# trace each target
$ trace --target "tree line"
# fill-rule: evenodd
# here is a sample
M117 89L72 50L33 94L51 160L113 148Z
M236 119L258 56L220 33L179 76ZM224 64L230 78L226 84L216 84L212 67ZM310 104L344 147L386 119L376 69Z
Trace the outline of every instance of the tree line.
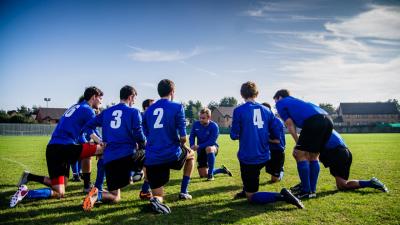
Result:
M15 110L9 110L11 111L0 110L0 123L37 123L37 121L33 118L37 115L39 108L38 106L32 106L32 108L29 108L23 105ZM200 110L204 107L199 100L189 100L187 103L183 103L185 112L185 116L191 124L194 121L199 119L199 114ZM238 105L238 100L233 97L224 97L218 102L212 101L206 106L212 110L218 107L234 107ZM329 103L320 103L319 106L330 114L335 114L337 109L333 105ZM395 103L396 107L400 112L400 105L398 99L389 99L387 102Z

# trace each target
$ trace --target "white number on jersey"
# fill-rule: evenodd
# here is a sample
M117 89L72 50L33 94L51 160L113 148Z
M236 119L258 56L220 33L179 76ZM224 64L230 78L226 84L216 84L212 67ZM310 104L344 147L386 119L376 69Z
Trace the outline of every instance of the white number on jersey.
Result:
M120 110L115 110L114 112L113 110L112 116L114 116L114 120L111 120L110 124L111 128L116 129L120 127L121 125L121 121L122 111Z
M158 108L154 110L153 115L157 115L157 118L154 125L154 129L161 128L163 128L163 124L161 124L161 122L163 115L163 108Z
M63 115L66 117L70 117L76 110L77 109L81 106L79 105L74 105L74 106L67 110L65 114Z
M254 109L253 117L253 121L254 125L258 127L259 129L262 128L263 128L264 121L262 120L261 111L260 109Z

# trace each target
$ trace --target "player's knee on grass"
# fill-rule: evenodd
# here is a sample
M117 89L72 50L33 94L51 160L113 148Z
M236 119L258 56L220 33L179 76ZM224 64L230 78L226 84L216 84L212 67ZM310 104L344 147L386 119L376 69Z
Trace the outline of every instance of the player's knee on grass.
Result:
M249 201L247 202L251 202L252 197L254 193L246 192L245 192L247 200Z
M201 167L203 168L198 168L199 175L202 179L203 178L207 177L208 173L208 168L206 167Z
M339 190L346 190L347 188L347 180L345 180L339 177L335 177L336 181L336 185Z
M109 192L112 194L112 198L111 202L113 203L117 203L120 202L121 198L120 189L116 190Z

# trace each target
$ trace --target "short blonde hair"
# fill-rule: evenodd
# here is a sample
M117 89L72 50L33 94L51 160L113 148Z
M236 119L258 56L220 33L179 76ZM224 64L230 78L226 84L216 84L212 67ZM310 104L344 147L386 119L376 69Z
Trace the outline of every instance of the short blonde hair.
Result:
M209 118L210 117L211 119L211 110L208 108L204 108L200 110L200 114L207 114Z

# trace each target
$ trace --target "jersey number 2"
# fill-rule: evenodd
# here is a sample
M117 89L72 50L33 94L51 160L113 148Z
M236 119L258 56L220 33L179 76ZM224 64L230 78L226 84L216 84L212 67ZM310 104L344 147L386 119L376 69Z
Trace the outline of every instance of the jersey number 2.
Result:
M254 109L253 117L253 121L254 125L258 127L259 129L262 128L263 128L264 121L262 120L261 111L260 109Z
M120 127L121 125L121 121L122 111L120 110L115 110L114 112L113 110L112 116L114 116L114 120L111 120L110 124L111 128L116 129Z
M163 115L163 108L158 108L154 110L153 115L157 115L156 122L155 120L154 127L155 129L159 128L163 128L163 124L161 124L161 122Z

